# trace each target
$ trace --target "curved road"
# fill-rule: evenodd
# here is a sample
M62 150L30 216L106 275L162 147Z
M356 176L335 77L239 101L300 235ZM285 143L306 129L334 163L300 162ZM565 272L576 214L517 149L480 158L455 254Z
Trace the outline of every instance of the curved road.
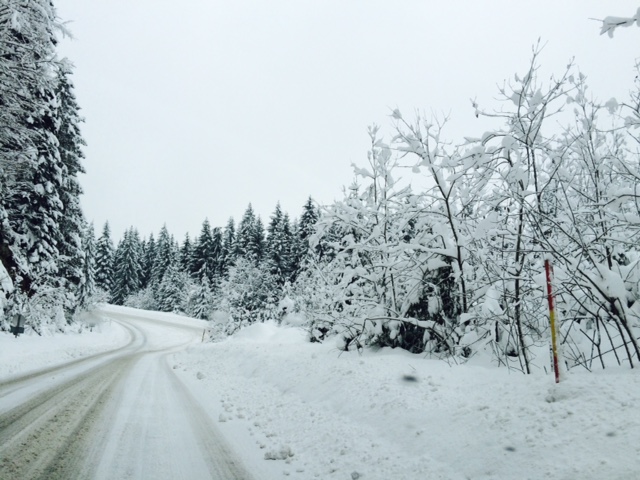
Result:
M121 314L101 312L128 330L130 342L119 349L85 358L0 383L0 480L48 479L155 479L214 479L227 480L252 478L233 454L220 435L211 419L174 373L166 357L201 339L202 327Z

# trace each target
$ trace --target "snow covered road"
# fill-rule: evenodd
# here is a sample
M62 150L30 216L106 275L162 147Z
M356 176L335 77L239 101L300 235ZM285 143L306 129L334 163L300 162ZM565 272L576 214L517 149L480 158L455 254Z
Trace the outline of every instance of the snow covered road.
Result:
M151 320L111 310L103 313L128 331L129 338L124 346L0 382L0 479L69 479L73 478L118 479L246 479L251 478L233 454L202 407L185 388L167 362L167 356L201 340L203 325L200 321L179 320L172 318Z

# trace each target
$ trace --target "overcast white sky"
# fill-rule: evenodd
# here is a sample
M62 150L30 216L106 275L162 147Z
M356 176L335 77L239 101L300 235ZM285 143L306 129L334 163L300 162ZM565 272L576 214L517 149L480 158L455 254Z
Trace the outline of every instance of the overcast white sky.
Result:
M278 200L292 217L298 216L309 194L320 203L330 203L352 179L351 162L364 164L368 147L367 126L373 123L390 126L389 110L398 106L407 116L416 110L452 114L451 140L483 133L482 122L474 117L469 100L475 96L482 105L493 106L498 84L527 68L532 46L540 36L546 45L541 58L544 73L560 72L573 55L597 98L624 97L634 82L634 59L640 57L640 28L619 30L613 39L600 35L598 21L608 15L633 16L640 3L636 0L603 1L595 0L480 1L382 0L55 0L59 16L68 23L75 39L62 41L61 52L75 63L76 94L86 121L82 130L87 141L83 203L86 214L99 231L108 219L117 238L132 224L145 236L164 225L181 240L185 232L197 234L206 216L214 226L223 226L231 215L238 221L250 201L266 223Z

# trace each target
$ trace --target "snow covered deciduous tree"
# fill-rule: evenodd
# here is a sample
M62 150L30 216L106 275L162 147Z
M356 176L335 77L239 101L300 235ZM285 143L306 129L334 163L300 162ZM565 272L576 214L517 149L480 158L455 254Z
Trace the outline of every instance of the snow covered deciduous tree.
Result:
M624 128L609 128L612 113L614 121L620 108L614 98L602 105L588 97L585 77L580 75L569 80L576 88L566 99L573 108L575 120L558 142L563 148L565 160L555 189L559 208L549 216L547 223L555 235L545 237L545 243L556 265L556 275L560 283L558 305L563 311L562 321L568 361L591 368L595 360L604 368L607 358L614 358L618 364L626 360L632 367L640 356L640 352L634 327L640 326L640 298L637 286L640 275L639 259L637 247L640 233L637 217L638 213L637 176L628 174L637 170L637 156L628 154L629 140L634 141Z
M535 47L528 69L523 76L515 75L513 82L499 90L505 106L498 113L489 113L475 109L479 115L504 120L504 128L486 133L474 143L476 151L482 151L486 167L486 179L492 187L491 191L483 200L482 221L475 227L477 270L478 277L485 286L485 301L476 303L473 313L478 334L486 326L482 336L491 338L498 357L507 364L515 366L510 359L515 359L525 373L530 373L533 347L543 339L548 332L543 285L535 279L544 272L543 261L546 253L542 242L551 240L553 233L546 221L556 208L554 192L563 159L563 151L555 149L554 136L545 134L545 127L551 117L563 111L565 94L573 88L569 81L573 66L569 64L560 77L552 77L548 86L542 86L537 78L539 49ZM490 257L493 262L482 262L485 257ZM496 321L485 322L493 314Z
M458 313L455 301L445 302L451 285L437 281L434 273L448 267L439 231L434 226L434 221L422 213L430 206L397 178L398 164L390 147L377 138L378 127L371 127L370 132L372 144L367 168L354 167L357 177L364 182L362 187L354 183L345 199L325 208L316 226L317 231L312 237L311 247L320 253L309 264L309 273L301 273L292 289L292 294L302 312L309 319L312 338L333 331L342 335L345 349L355 345L399 346L415 352L429 351L454 353L457 344L453 338ZM415 308L421 302L429 308ZM424 288L430 278L429 289ZM450 278L450 273L442 277Z
M396 122L396 134L393 145L398 150L417 160L412 166L413 173L425 172L431 186L421 195L427 206L421 215L429 219L432 236L428 243L428 250L439 255L429 261L434 264L430 272L425 272L422 294L433 300L419 309L423 311L444 308L442 337L450 353L458 351L464 355L469 355L468 348L459 345L460 336L464 334L468 320L468 314L476 297L472 259L474 240L471 232L474 224L481 213L481 199L491 177L488 172L487 159L483 148L462 149L456 148L449 149L443 138L444 121L422 119L418 117L414 123L407 122L399 111L395 110L392 115ZM434 279L440 293L433 297L431 284ZM434 303L439 298L440 306Z

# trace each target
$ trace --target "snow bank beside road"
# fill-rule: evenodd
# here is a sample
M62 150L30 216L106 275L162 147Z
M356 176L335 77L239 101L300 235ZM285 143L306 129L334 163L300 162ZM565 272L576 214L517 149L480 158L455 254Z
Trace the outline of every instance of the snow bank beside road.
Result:
M0 334L0 382L9 378L25 374L45 368L63 364L75 359L96 354L117 348L127 343L130 338L129 333L118 324L107 320L98 321L92 332L87 330L80 334L76 333L58 334L47 336L39 336L32 331L21 335L16 338L12 335L6 334Z
M640 470L640 417L636 413L640 389L640 378L635 371L623 370L592 374L578 372L570 375L565 383L555 386L551 376L511 374L506 370L465 365L453 366L400 351L384 350L378 353L342 353L328 345L308 344L300 331L260 323L219 344L196 346L174 356L175 369L194 391L249 464L265 466L263 478L328 479L531 479L636 479Z
M92 331L86 330L82 333L71 333L40 336L29 329L17 338L5 333L0 334L0 382L13 377L66 363L73 360L109 351L125 345L131 338L130 333L116 321L112 321L109 317L111 313L116 320L118 315L138 318L141 320L162 323L202 330L207 326L207 322L170 313L154 312L103 304L87 315L87 322L93 324ZM159 336L164 335L164 330L159 328ZM168 341L175 341L175 333Z

